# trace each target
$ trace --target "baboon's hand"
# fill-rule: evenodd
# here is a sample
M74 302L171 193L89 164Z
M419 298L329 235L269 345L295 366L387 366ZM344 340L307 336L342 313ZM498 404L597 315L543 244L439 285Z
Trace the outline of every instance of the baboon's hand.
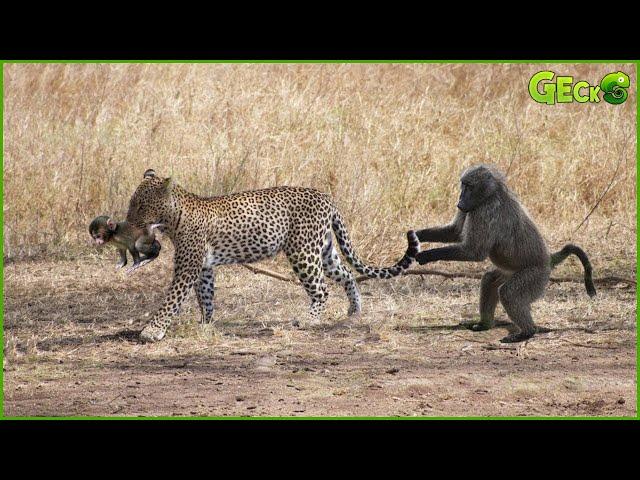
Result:
M430 254L429 255L429 251L423 251L419 253L418 253L415 258L420 265L423 265L432 261L433 261Z

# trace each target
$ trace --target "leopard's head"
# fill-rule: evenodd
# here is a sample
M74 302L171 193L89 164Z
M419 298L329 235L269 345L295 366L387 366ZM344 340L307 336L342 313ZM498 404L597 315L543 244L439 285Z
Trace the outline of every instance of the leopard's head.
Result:
M173 216L171 196L175 184L171 178L161 178L157 176L154 170L150 169L144 171L143 180L137 188L130 200L127 216L127 221L131 224L139 228L144 228L151 224L170 222Z

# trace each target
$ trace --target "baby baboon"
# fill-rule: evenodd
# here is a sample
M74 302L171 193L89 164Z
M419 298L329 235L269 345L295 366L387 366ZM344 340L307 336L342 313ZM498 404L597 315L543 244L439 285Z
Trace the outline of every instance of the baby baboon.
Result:
M532 319L530 309L531 303L541 297L548 282L551 270L571 254L578 256L584 268L587 293L593 297L596 293L592 278L592 269L588 258L584 251L575 245L568 244L560 251L550 256L542 236L516 197L507 187L504 176L492 166L480 165L466 169L461 178L461 192L456 216L449 225L417 231L417 236L421 242L455 243L449 246L424 251L415 256L420 265L440 260L457 261L482 261L488 257L497 268L484 274L481 281L480 298L480 322L472 325L472 329L478 331L492 328L497 301L501 302L510 319L520 330L500 340L506 343L523 341L533 336L537 329Z
M155 239L154 229L163 227L159 224L154 224L148 227L146 231L141 229L135 228L126 221L116 223L109 216L98 216L91 223L89 227L89 231L96 244L100 246L109 242L116 246L120 255L120 262L117 264L116 269L124 267L127 263L127 257L126 252L128 249L133 258L134 262L133 266L127 270L128 274L132 272L136 269L154 260L159 254L161 247L160 243Z

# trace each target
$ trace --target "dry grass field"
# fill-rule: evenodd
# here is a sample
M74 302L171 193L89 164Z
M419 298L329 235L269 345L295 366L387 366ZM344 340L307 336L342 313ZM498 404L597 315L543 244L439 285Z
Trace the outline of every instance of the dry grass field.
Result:
M4 263L3 385L5 415L213 415L352 416L571 415L636 416L636 71L634 65L522 65L340 64L256 65L247 64L47 65L4 65L3 259ZM195 298L190 298L162 342L151 345L138 343L137 334L159 305L171 275L173 248L165 239L160 259L130 276L114 271L116 252L91 247L86 225L98 214L124 218L129 198L148 167L201 195L214 195L276 185L311 186L332 194L344 216L359 254L371 264L391 264L405 249L404 231L445 222L454 215L459 174L467 165L492 162L508 172L508 180L538 224L553 251L570 241L581 245L591 257L599 295L593 301L585 294L579 262L570 258L552 276L575 281L551 282L545 297L534 305L535 321L552 330L518 346L498 344L509 325L473 334L458 323L477 314L479 280L465 277L415 276L362 283L363 315L358 321L346 322L347 301L340 287L331 286L328 310L321 324L297 330L290 322L307 309L307 296L300 286L253 273L240 266L219 267L216 285L216 324L212 327L199 326ZM528 97L528 79L545 68L597 84L606 73L622 70L632 78L628 101L622 105L588 104L540 105ZM438 270L479 275L489 264L437 264ZM286 261L281 257L258 265L289 276ZM507 320L500 306L498 319Z

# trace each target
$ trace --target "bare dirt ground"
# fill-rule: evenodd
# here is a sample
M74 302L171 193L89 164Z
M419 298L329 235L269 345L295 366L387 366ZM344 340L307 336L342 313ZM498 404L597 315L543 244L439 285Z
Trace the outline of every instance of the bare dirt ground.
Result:
M328 310L321 324L298 329L290 321L306 311L308 300L302 288L233 266L218 269L216 289L216 322L213 328L201 327L195 299L191 296L163 342L141 345L136 336L161 302L171 274L172 254L168 254L129 277L114 270L115 251L77 261L30 261L10 263L4 267L4 415L9 416L195 416L636 416L636 286L622 282L599 286L598 297L590 301L581 283L551 283L544 298L533 306L537 324L553 329L521 345L503 345L497 341L508 332L505 325L488 332L473 333L458 324L476 315L479 280L408 276L388 281L370 281L362 284L363 316L355 322L346 322L347 299L340 288L331 284ZM288 270L281 260L257 264L287 274ZM580 269L575 262L568 270L579 279ZM507 320L498 306L498 319Z

